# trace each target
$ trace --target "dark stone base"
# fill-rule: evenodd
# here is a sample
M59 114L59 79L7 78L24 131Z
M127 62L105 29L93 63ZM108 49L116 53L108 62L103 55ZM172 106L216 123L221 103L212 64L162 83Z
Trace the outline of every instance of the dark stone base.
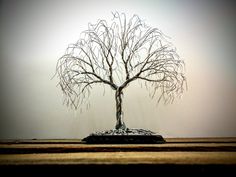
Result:
M165 143L165 142L164 138L160 135L94 135L92 134L82 140L84 143L89 144L158 144Z

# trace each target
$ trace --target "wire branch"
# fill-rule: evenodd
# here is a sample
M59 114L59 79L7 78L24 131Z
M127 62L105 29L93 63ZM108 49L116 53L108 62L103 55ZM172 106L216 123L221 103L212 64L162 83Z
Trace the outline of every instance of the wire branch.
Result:
M81 34L81 38L74 44L69 45L65 53L58 61L56 68L56 74L59 79L59 83L69 105L76 108L80 106L87 98L90 94L91 89L97 84L102 84L110 86L114 90L119 90L122 94L122 90L128 86L132 81L139 80L144 82L152 96L159 92L157 100L167 102L172 102L176 96L182 95L184 88L186 81L184 74L184 61L180 59L174 46L168 41L166 36L157 28L153 28L145 24L137 15L133 15L129 20L124 13L114 12L111 24L104 20L98 20L97 23L88 25L88 29Z

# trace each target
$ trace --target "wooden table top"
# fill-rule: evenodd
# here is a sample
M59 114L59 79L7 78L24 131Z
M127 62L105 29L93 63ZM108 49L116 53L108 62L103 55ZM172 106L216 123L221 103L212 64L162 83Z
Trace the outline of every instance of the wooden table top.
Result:
M114 144L110 145L104 144L90 145L81 143L81 141L73 139L61 140L0 140L0 165L40 165L44 164L53 165L64 164L62 165L71 164L215 164L236 165L236 138L166 138L167 143L163 144Z

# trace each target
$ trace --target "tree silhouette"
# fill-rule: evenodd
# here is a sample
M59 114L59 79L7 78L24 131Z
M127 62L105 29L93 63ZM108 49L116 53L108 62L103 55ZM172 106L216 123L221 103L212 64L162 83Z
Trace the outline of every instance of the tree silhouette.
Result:
M90 94L91 90L95 85L100 84L108 85L115 91L116 111L116 129L127 129L123 120L122 102L123 90L132 82L138 80L144 83L153 98L157 94L157 101L163 100L166 103L172 102L176 96L182 95L184 88L184 84L186 80L184 76L184 61L180 59L173 45L167 41L167 37L159 29L148 26L135 14L128 21L124 13L117 13L114 13L110 24L104 20L100 20L95 24L88 24L88 30L81 33L81 37L75 44L69 45L65 53L58 61L56 69L56 73L59 78L59 84L65 96L65 100L68 105L78 108Z

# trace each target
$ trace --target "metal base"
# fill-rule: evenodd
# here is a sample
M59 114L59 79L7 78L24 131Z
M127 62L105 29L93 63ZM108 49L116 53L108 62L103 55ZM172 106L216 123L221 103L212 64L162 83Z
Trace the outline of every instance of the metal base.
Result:
M155 134L155 133L148 130L138 129L127 129L125 130L111 130L99 132L94 133L83 139L81 140L85 143L90 144L158 144L165 143L165 142L164 138L160 135Z

